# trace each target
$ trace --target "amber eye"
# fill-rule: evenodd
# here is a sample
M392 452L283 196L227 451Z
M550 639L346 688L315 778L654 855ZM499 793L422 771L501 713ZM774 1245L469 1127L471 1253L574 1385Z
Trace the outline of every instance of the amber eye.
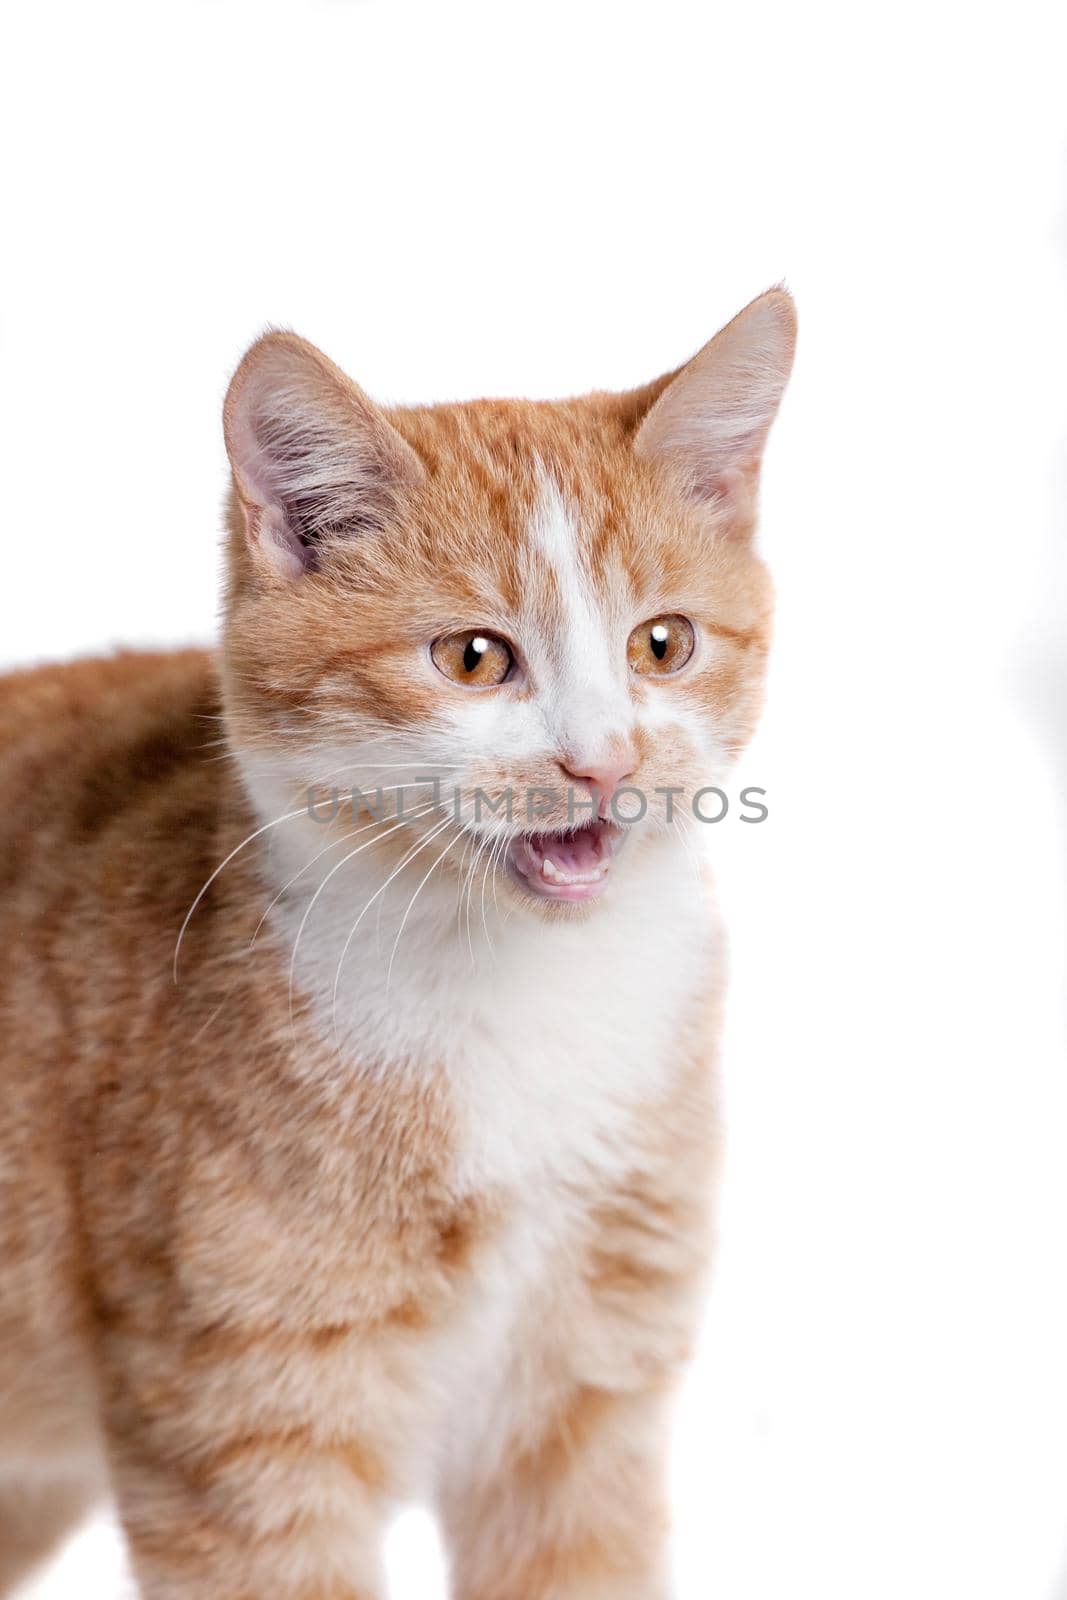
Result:
M455 682L477 688L497 686L507 678L512 668L514 659L511 649L505 641L496 636L476 630L469 630L440 638L431 646L431 655L435 664L444 675Z
M693 653L695 638L693 627L687 619L679 615L665 615L641 624L630 635L627 650L629 665L634 672L643 675L666 675L677 672L687 663Z

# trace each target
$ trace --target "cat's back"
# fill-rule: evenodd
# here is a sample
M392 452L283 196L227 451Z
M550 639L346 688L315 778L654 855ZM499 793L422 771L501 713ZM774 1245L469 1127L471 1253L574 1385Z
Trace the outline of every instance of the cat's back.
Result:
M68 897L85 861L132 826L180 806L202 812L218 787L209 759L221 729L214 665L209 651L187 650L175 652L122 652L109 657L14 672L0 678L0 918L6 919L20 901L20 918L28 909L23 896L42 896L60 885Z
M20 1103L46 1089L54 1067L73 1042L73 1015L96 986L128 964L115 939L126 941L131 951L157 936L173 943L175 914L212 847L221 769L210 746L219 736L214 665L207 651L124 653L101 659L18 672L0 678L0 943L6 954L0 970L0 1075Z
M62 791L72 804L92 790L120 804L122 779L127 788L150 781L163 761L179 759L219 736L219 697L212 653L202 649L161 652L122 651L109 656L13 671L0 676L0 791L8 805L15 801L24 787L51 800ZM4 810L0 836L6 847L13 819Z

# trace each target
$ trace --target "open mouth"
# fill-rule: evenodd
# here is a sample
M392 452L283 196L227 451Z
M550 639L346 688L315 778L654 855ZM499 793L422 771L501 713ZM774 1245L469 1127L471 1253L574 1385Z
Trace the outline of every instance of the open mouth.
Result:
M608 880L614 858L625 837L625 831L613 822L599 819L582 826L556 832L544 832L517 838L510 845L508 858L512 871L524 888L533 894L547 899L575 902L593 899L602 892Z

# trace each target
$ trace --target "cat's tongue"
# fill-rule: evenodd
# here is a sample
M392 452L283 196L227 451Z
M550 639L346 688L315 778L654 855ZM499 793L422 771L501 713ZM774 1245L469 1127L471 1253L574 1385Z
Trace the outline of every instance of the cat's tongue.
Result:
M622 836L622 830L610 821L596 820L582 827L555 833L543 833L516 839L511 848L511 864L526 888L542 897L567 901L579 901L594 898L602 892L610 871L612 861Z

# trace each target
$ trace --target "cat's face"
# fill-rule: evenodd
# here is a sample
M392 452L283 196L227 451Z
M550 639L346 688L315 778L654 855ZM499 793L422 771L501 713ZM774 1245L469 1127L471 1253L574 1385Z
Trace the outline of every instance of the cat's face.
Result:
M245 768L286 774L293 792L359 789L384 810L394 845L418 850L427 868L462 879L493 866L495 887L536 910L599 900L630 857L658 843L684 850L696 791L721 781L752 730L760 699L771 607L768 577L751 547L759 456L788 372L793 340L792 304L774 291L756 302L678 374L639 393L556 403L488 402L382 413L314 349L289 335L269 335L245 357L227 402L227 431L237 494L226 646L226 678L232 737L246 757Z

